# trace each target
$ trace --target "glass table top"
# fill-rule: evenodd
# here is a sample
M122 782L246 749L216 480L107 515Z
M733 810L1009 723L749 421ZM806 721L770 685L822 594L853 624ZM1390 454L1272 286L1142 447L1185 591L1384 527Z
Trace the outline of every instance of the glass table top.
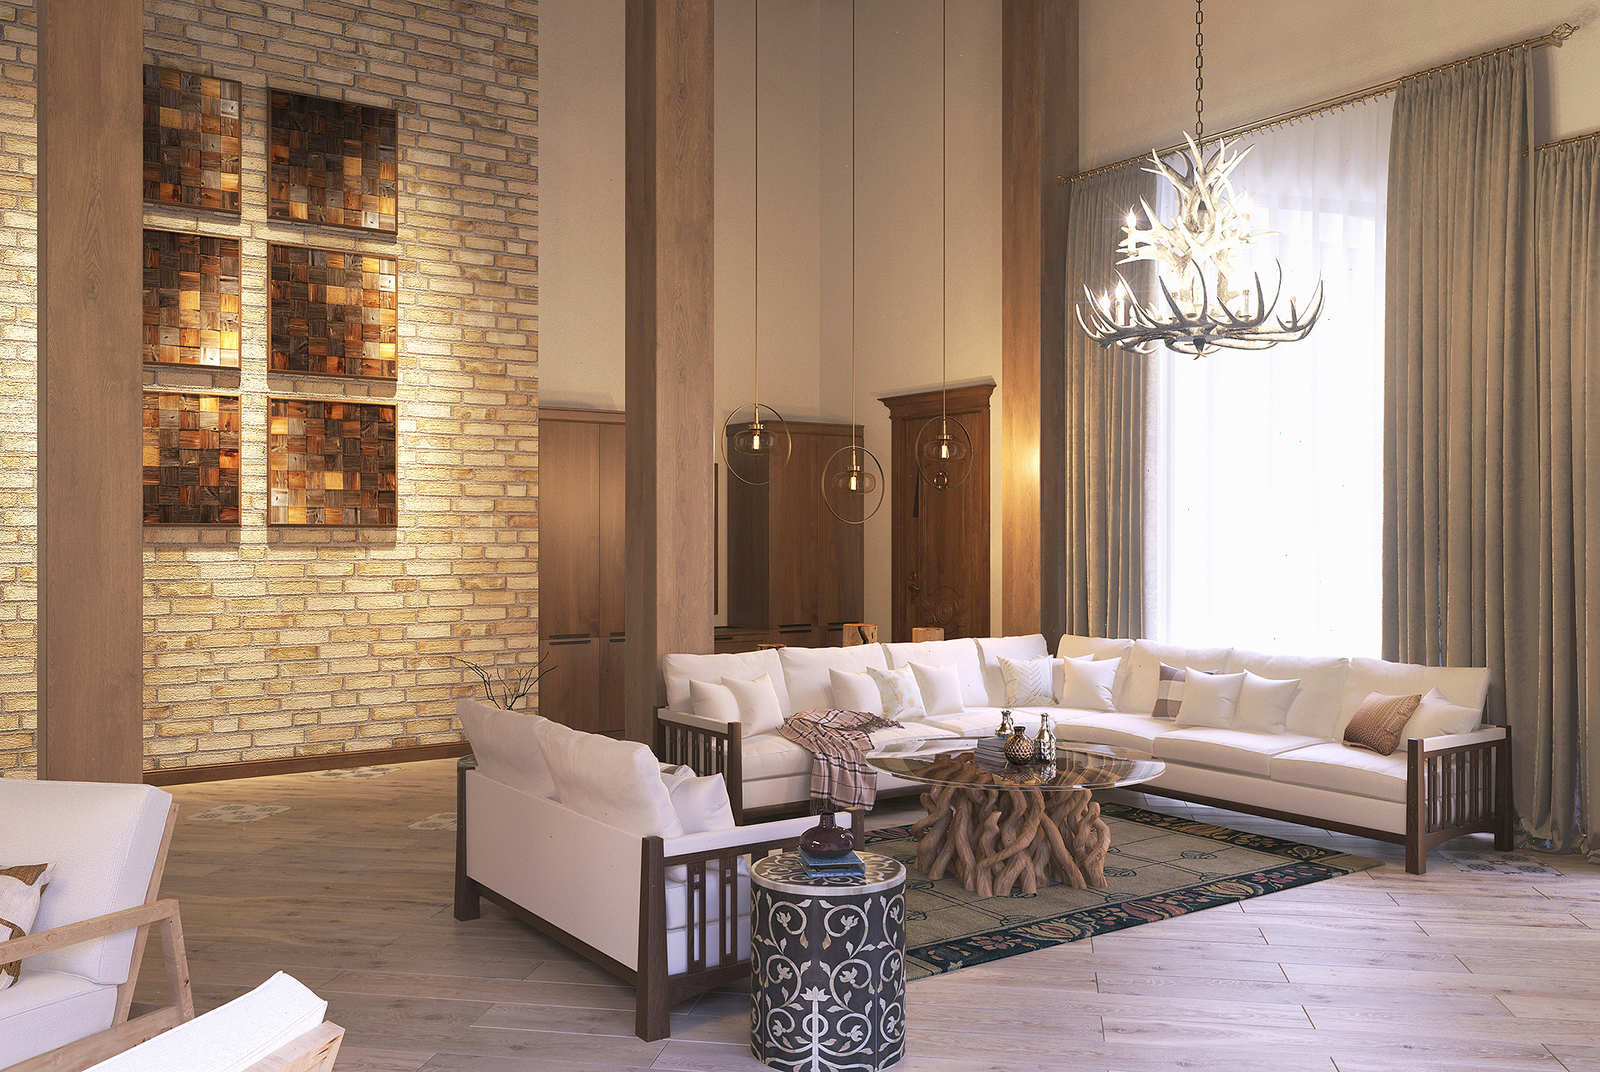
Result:
M1022 766L1009 763L1002 752L1004 740L991 735L983 737L909 739L891 742L864 757L873 768L905 780L940 785L975 783L974 766L984 776L983 784L991 788L1054 791L1088 788L1110 788L1143 783L1159 776L1165 769L1164 762L1140 751L1110 746L1058 740L1054 764L1035 761Z

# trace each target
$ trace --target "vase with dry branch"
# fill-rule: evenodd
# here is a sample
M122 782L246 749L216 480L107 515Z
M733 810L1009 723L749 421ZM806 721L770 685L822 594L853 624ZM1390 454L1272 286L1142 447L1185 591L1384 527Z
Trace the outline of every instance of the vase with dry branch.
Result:
M486 668L462 657L448 656L452 661L463 664L478 676L483 685L488 702L505 710L515 710L516 704L530 694L541 678L557 667L544 665L551 653L547 652L532 666L518 665Z

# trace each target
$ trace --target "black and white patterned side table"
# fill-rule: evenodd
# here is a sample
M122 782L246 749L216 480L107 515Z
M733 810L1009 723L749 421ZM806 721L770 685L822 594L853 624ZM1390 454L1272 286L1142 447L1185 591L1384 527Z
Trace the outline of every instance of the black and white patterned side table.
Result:
M758 860L751 866L752 1054L770 1067L795 1072L874 1072L898 1062L905 1052L905 867L893 858L861 852L866 878L808 878L796 853L788 852Z

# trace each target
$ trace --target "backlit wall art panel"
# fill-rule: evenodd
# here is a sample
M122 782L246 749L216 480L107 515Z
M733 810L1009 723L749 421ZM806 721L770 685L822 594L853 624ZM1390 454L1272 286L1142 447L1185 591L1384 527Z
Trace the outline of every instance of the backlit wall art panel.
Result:
M143 233L143 362L151 364L173 364L240 368L240 245L238 239L146 229Z
M395 110L273 90L271 96L268 192L269 219L354 228L391 234L397 232L397 120Z
M164 390L147 390L143 396L142 464L143 468L143 516L145 524L234 525L240 524L240 398L236 395L206 395Z
M148 65L143 68L143 197L147 201L240 214L241 208L241 83Z
M270 368L275 371L393 380L397 379L397 257L376 254L316 249L303 246L268 244L268 274L270 337Z
M368 401L271 398L268 402L269 525L397 526L396 406Z

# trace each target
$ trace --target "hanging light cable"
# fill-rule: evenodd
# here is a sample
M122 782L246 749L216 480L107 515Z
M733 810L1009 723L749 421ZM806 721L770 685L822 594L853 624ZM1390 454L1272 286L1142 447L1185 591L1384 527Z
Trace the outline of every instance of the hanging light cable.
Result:
M948 336L948 211L948 152L947 35L947 0L941 6L941 374L941 408L939 416L929 419L918 431L915 448L919 476L936 490L948 490L960 486L971 472L972 453L970 436L962 423L948 415L947 380Z
M760 244L759 105L760 90L759 73L759 6L757 2L754 15L753 109L752 138L754 162L753 200L754 214L753 330L755 336L753 348L752 397L748 420L744 420L745 407L738 407L730 413L725 422L721 446L724 463L732 475L747 484L764 486L785 468L792 454L792 438L785 421L775 409L759 402L759 248Z
M858 442L856 374L856 278L855 267L856 235L856 35L854 3L851 12L851 144L850 167L851 195L850 199L851 245L850 249L851 399L850 444L835 451L824 466L821 481L824 503L836 518L848 524L862 524L876 513L883 501L883 469L875 456Z
M1229 176L1251 149L1229 156L1227 140L1220 138L1208 158L1203 153L1203 0L1196 0L1196 120L1194 136L1184 135L1189 148L1180 173L1153 153L1151 171L1172 183L1179 200L1177 216L1162 225L1147 201L1140 202L1150 226L1142 228L1136 211L1129 212L1117 250L1124 255L1120 262L1155 261L1161 302L1142 303L1119 271L1114 296L1109 290L1096 296L1084 285L1085 299L1075 310L1081 328L1103 347L1117 346L1139 353L1151 353L1157 345L1198 357L1218 348L1257 350L1306 338L1324 308L1321 278L1303 309L1290 296L1287 314L1276 314L1284 277L1278 261L1275 292L1268 298L1259 273L1253 273L1254 290L1233 262L1235 254L1271 232L1251 233L1248 205L1242 194L1236 198Z

